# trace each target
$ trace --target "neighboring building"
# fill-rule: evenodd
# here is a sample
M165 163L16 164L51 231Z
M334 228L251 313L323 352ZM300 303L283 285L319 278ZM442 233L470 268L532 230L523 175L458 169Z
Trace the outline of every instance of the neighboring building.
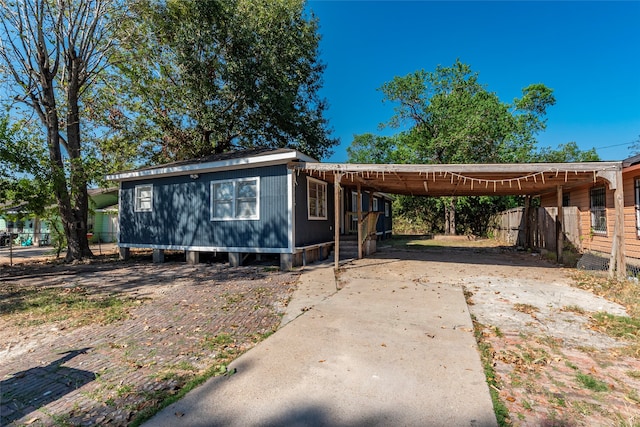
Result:
M594 258L591 263L601 262L605 268L612 251L614 239L614 227L616 214L614 200L614 191L604 179L598 178L587 185L567 188L563 190L563 206L577 208L577 225L576 230L579 237L570 239L575 247L582 252L596 255L599 259ZM622 176L624 200L624 253L627 263L627 269L634 274L640 273L640 156L634 156L622 162ZM555 206L556 194L548 194L541 197L541 207Z
M51 243L51 226L48 221L42 220L27 210L25 203L21 205L0 207L0 236L12 236L15 245L36 246L43 246ZM113 187L108 189L88 189L90 211L88 217L88 230L91 243L97 243L99 238L101 242L117 242L118 228L118 189ZM5 238L0 240L0 246L9 242ZM57 205L52 205L48 209L57 209Z
M128 248L153 248L155 261L162 261L165 250L185 250L190 263L198 262L200 252L224 252L228 254L231 265L240 265L247 254L279 254L282 268L287 268L327 257L334 243L334 223L335 214L333 185L319 177L310 177L307 173L293 170L291 163L317 161L293 149L255 149L226 153L195 160L179 162L109 175L107 179L120 182L119 245L124 256L128 256ZM364 213L368 212L369 197L372 209L377 207L375 235L388 236L391 232L389 198L379 193L363 197ZM342 197L341 216L341 232L345 234L352 232L349 199ZM351 190L345 187L343 194Z

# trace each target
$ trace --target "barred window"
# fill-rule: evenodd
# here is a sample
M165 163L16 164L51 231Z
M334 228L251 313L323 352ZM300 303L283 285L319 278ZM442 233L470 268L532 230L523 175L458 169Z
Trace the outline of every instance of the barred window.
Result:
M591 189L590 195L591 203L590 201L591 213L591 227L593 232L597 234L606 234L607 230L606 205L606 192L605 187L595 187Z

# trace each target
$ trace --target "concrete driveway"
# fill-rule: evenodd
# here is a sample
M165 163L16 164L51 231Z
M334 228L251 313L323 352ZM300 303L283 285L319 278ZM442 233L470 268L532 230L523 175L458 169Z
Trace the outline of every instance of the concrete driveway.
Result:
M470 315L460 286L407 280L378 266L374 277L354 275L343 284L344 288L336 293L331 265L324 265L306 271L289 307L290 311L284 320L289 322L274 334L238 359L230 366L238 372L230 376L213 378L178 402L168 407L148 422L148 426L467 426L497 426L496 421L472 330ZM369 268L367 263L353 263L346 269Z

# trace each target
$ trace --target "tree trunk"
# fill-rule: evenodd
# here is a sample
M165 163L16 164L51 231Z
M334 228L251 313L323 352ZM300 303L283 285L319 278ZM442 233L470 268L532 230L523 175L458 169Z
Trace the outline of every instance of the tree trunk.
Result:
M445 235L456 235L455 206L455 197L445 198L444 204L445 220Z
M66 261L77 260L93 256L89 246L87 235L87 223L89 207L87 188L87 181L81 154L81 144L79 104L79 74L80 60L76 56L72 46L68 51L67 66L68 80L69 84L67 91L68 110L67 115L67 138L68 152L70 159L70 173L69 182L71 189L73 204L67 235L68 247Z

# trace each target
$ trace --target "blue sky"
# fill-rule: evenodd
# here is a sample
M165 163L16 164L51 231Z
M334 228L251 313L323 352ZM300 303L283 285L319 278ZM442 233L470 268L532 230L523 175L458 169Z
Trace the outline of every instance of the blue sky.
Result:
M574 141L583 149L595 148L603 160L621 160L632 155L629 146L640 136L640 1L612 2L515 2L341 1L317 1L308 2L308 7L319 19L321 36L321 59L327 65L322 93L330 105L327 117L341 143L327 161L344 162L354 134L379 133L378 124L387 121L392 114L393 104L383 104L381 94L377 89L385 82L420 69L431 71L438 65L449 66L458 58L479 73L480 82L507 103L520 96L522 88L534 83L543 83L554 90L557 103L548 110L547 130L538 135L539 146L551 146Z

